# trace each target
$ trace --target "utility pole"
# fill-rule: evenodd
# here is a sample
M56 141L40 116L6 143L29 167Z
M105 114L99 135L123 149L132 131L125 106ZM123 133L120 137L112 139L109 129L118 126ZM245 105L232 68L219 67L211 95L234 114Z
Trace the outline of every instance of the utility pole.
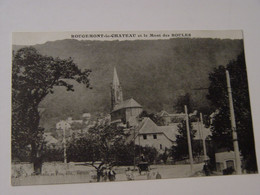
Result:
M66 146L66 132L67 122L65 122L63 129L63 140L64 154L64 163L67 163L67 159Z
M207 160L207 156L206 147L205 138L203 132L204 128L203 121L202 113L200 113L200 125L201 129L200 127L201 133L201 134L203 145L204 160L205 162Z
M187 107L185 104L184 108L185 110L186 122L187 138L188 142L189 158L190 162L191 174L193 173L193 158L192 154L191 139L190 135L189 122L189 117Z
M135 128L134 131L134 172L136 167L136 162L135 149Z
M241 162L239 148L237 135L236 124L234 110L232 95L232 91L230 82L230 78L228 70L226 70L227 87L229 100L230 114L231 122L232 134L234 150L235 154L236 166L236 172L237 174L241 174Z

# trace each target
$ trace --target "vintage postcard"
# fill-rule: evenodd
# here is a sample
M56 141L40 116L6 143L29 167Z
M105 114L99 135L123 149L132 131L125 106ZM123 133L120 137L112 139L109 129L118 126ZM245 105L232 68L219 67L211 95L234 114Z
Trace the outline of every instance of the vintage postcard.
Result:
M183 31L105 32L13 32L12 61L12 169L11 182L13 186L26 185L129 181L192 177L202 177L258 173L255 148L244 50L243 33L237 29L229 31Z

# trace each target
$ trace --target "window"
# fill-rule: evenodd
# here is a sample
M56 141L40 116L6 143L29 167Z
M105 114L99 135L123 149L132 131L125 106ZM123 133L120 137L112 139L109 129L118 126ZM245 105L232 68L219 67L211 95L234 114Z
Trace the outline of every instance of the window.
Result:
M143 135L143 138L144 140L147 139L147 135Z
M162 149L162 144L160 144L160 149Z
M153 136L153 139L157 139L157 135L155 133Z

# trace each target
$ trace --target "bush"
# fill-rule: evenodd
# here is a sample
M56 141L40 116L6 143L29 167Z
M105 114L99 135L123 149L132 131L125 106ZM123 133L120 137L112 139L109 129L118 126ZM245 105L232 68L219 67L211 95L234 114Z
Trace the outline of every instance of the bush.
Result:
M232 168L234 167L229 167L223 170L223 175L230 175L234 173L232 172L236 171Z

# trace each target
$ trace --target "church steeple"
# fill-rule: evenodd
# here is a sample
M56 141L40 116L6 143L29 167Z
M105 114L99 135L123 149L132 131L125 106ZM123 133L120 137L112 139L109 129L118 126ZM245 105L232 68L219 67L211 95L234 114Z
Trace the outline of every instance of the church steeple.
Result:
M117 73L116 69L114 66L114 70L113 81L113 86L119 86L120 85Z
M123 101L123 98L122 89L120 85L116 69L114 66L113 84L112 82L111 91L111 110L113 110L115 106L116 105Z

